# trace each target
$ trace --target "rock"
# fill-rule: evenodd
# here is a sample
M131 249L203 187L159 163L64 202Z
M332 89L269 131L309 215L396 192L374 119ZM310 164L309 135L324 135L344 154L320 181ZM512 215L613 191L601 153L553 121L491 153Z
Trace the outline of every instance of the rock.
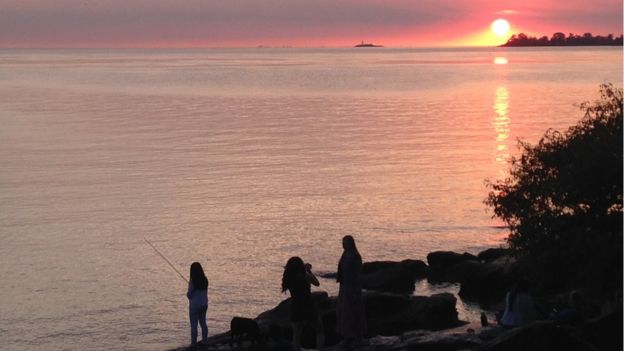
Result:
M578 329L558 326L552 322L544 321L540 321L521 327L509 330L504 332L494 339L485 343L476 349L479 351L548 351L555 350L578 351L597 351L598 349L581 338Z
M472 254L466 253L460 254L455 252L447 251L437 251L427 254L427 261L429 265L432 270L445 270L454 265L460 262L467 260L478 260L478 258Z
M329 298L327 292L313 292L312 296L318 308L323 323L325 334L325 340L326 346L336 345L340 340L340 336L336 332L336 320L335 311L336 297ZM290 318L291 298L288 298L281 302L274 308L260 314L256 319L262 330L265 332L269 329L271 325L276 325L284 330L285 338L290 341L292 334L292 328ZM302 346L306 348L315 348L316 339L316 334L309 328L305 328L302 337Z
M376 261L364 263L362 269L363 274L362 279L363 289L368 290L408 294L414 292L415 282L418 279L422 279L428 277L429 268L425 262L418 260L412 260L408 259L400 262L390 261ZM332 272L319 274L324 278L335 279L338 274Z
M483 251L478 254L477 257L481 262L486 263L507 255L511 253L511 249L501 248L491 248Z
M368 341L369 345L374 347L377 348L388 349L401 342L401 338L398 336L377 336L370 338Z
M413 296L374 292L364 292L363 299L368 328L368 336L396 336L408 331L417 329L438 330L455 327L463 324L458 319L456 307L456 299L452 294L446 293L429 296ZM336 320L335 309L337 297L328 297L325 292L318 292L313 294L323 321L325 332L326 346L336 345L340 340L340 336L336 334ZM284 332L287 339L292 335L290 319L290 297L280 303L274 308L260 314L256 319L261 329L265 334L272 324L279 326ZM302 344L304 348L315 348L315 335L312 330L305 329L302 338ZM210 337L211 343L208 345L215 345L219 341L230 340L225 337L228 333Z
M614 311L607 314L588 321L582 328L586 335L589 342L596 346L601 350L609 350L617 351L622 350L622 332L623 328L622 309L618 311Z
M331 279L335 280L337 277L337 272L315 272L317 276L321 277L322 278Z
M409 349L424 351L446 351L467 350L471 350L483 343L474 333L454 333L430 332L415 338L405 340L399 344L394 346L394 348Z
M509 256L503 256L486 264L482 265L479 270L465 279L461 285L459 295L464 299L485 302L490 302L499 301L503 299L507 291L509 291L520 276L519 267L515 259Z
M447 269L442 278L443 281L458 283L461 283L470 279L477 274L482 270L484 265L478 261L474 260L467 260L458 263L454 265Z
M409 330L420 329L437 330L454 327L460 325L455 307L456 301L455 297L450 293L437 294L430 297L420 296L404 296L391 294L376 293L364 295L364 299L369 335L382 335L386 336L397 335Z
M463 275L467 272L472 272L476 271L476 264L479 264L478 258L472 254L466 253L461 254L448 251L437 251L428 254L427 259L430 269L429 280L435 282L439 281L460 282L465 279ZM466 262L471 262L473 263L463 264Z
M372 290L399 293L413 293L416 279L427 277L428 267L423 261L411 260L405 260L400 262L391 262L387 261L364 263L363 268L362 285L365 290Z
M411 331L404 333L398 337L377 337L369 340L369 345L375 345L375 351L392 350L408 350L431 351L449 351L470 350L484 343L475 332L474 328L480 329L478 325L472 325L468 324L461 327L436 331L421 330Z

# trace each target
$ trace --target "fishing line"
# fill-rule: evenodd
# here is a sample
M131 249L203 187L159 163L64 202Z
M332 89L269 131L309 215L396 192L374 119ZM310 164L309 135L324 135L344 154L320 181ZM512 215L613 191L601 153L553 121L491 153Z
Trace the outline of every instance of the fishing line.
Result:
M154 245L149 241L145 238L144 237L145 242L149 244L168 264L184 281L188 283L188 281L173 265Z

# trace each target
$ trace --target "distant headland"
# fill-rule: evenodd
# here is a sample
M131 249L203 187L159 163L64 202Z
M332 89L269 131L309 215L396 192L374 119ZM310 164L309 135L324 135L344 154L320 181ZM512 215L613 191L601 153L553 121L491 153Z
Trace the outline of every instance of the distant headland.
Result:
M354 46L355 47L384 47L381 45L377 45L370 43L365 43L363 40L361 43Z
M558 32L553 34L551 38L544 36L539 38L535 37L531 37L523 33L512 35L510 39L504 44L500 45L502 47L521 47L544 46L623 46L623 36L616 37L612 34L608 34L607 36L594 36L590 33L585 33L582 35L578 35L571 33L567 36L563 32Z

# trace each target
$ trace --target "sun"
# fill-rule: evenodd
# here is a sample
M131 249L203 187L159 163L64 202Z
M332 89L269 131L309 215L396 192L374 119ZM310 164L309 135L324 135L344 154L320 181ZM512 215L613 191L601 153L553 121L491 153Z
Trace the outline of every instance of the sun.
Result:
M508 33L510 29L510 25L508 21L504 19L498 19L494 21L493 21L491 25L491 29L494 34L499 37L503 37L504 36Z

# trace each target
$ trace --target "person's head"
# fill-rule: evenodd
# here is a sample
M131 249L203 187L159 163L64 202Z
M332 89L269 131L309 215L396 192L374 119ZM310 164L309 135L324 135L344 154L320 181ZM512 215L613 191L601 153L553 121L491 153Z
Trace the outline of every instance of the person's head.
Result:
M300 257L294 256L289 259L286 264L283 275L282 282L282 292L284 292L289 288L292 281L298 276L305 275L305 266L303 261Z
M203 290L207 289L208 282L203 269L199 262L193 262L190 267L190 279L194 286L199 289Z
M342 240L342 245L344 250L350 251L354 251L357 250L354 238L350 235L345 235Z

